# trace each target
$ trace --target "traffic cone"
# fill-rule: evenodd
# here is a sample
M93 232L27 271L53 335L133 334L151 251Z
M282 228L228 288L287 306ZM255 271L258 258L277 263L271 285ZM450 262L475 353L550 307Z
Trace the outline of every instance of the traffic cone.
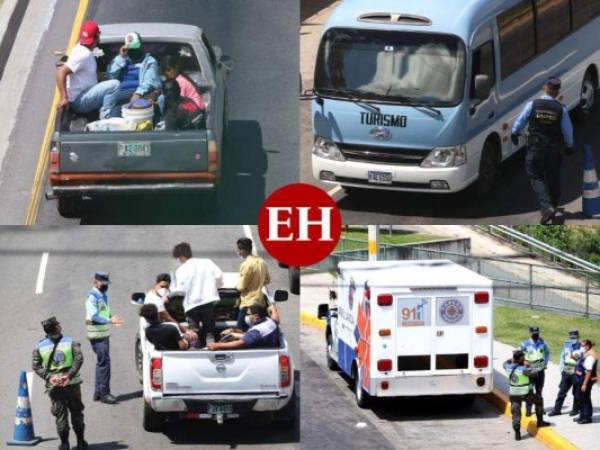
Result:
M18 391L17 405L15 422L13 439L7 442L7 445L18 446L33 446L40 442L41 438L35 436L29 398L27 380L25 371L21 370Z
M585 145L584 173L583 188L583 213L586 217L593 218L600 218L600 187L593 157L592 150L590 145Z

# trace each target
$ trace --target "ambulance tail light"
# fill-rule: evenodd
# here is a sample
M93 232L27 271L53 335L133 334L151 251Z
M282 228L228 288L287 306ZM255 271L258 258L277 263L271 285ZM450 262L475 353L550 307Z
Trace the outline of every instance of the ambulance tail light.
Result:
M280 385L282 388L286 388L290 386L291 382L291 367L290 360L289 356L285 355L280 355L279 358L280 381Z
M487 332L487 327L485 326L478 326L475 328L475 332L478 334L486 334Z
M383 336L382 337L386 336L390 336L391 334L391 330L389 329L380 329L379 332L379 336Z
M485 304L489 303L489 293L487 292L476 292L474 295L474 300L476 304Z
M391 306L393 302L393 296L390 294L379 294L377 298L377 304L380 306Z
M392 360L390 359L383 359L377 361L377 367L378 371L383 372L388 372L392 370Z
M474 364L475 368L484 368L488 367L489 362L489 358L487 356L481 355L480 356L476 356L474 359Z
M162 390L162 357L156 357L151 359L150 376L151 389L155 390Z

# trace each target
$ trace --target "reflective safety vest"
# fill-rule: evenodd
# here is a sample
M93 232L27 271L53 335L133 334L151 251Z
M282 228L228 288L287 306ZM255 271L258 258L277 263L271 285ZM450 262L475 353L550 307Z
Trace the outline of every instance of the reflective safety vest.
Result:
M563 372L572 375L575 370L575 366L577 362L572 358L572 353L577 350L581 348L580 341L574 344L570 341L565 341L563 349Z
M37 348L41 356L44 368L46 368L48 374L59 374L66 373L73 366L73 357L72 338L63 336L56 348L52 360L49 365L49 359L55 344L51 339L47 338L44 339L39 342ZM79 372L70 380L69 384L77 384L81 382Z
M506 366L505 369L508 374L510 379L509 396L524 396L528 394L532 388L531 382L529 377L523 373L524 366L511 363Z
M107 337L110 335L110 323L102 324L95 323L91 320L86 320L88 339L99 339ZM96 299L98 311L98 315L110 322L110 308L106 299L105 295L95 290L92 290L89 295L94 297Z
M529 340L523 344L525 358L531 368L543 368L545 364L545 347L543 339L540 338L536 344Z

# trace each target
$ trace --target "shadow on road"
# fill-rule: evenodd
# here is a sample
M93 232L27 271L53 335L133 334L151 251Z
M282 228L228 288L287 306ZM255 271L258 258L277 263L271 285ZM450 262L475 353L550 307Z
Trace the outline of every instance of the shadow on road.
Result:
M318 12L336 2L338 0L301 0L301 22L303 22L310 17L318 13Z
M98 443L89 443L88 450L118 450L131 448L127 445L120 442L122 441L108 441L110 442Z
M117 396L117 400L119 403L138 398L142 398L143 394L143 390L139 390L125 394L122 394Z

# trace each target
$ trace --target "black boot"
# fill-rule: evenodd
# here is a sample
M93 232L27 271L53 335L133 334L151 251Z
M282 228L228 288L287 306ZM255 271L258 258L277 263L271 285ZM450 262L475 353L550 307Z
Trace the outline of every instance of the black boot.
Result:
M88 448L88 443L85 441L84 436L83 434L77 434L77 450L87 450Z
M59 434L59 437L61 442L58 448L58 450L70 450L69 437L69 433L67 432L68 433Z
M547 416L555 416L560 415L563 413L559 410L553 410L547 414L549 415Z
M520 429L516 429L514 430L515 434L515 440L519 441L521 440L521 436Z
M551 423L547 422L542 419L538 418L537 423L537 428L545 427L550 426L551 426Z

